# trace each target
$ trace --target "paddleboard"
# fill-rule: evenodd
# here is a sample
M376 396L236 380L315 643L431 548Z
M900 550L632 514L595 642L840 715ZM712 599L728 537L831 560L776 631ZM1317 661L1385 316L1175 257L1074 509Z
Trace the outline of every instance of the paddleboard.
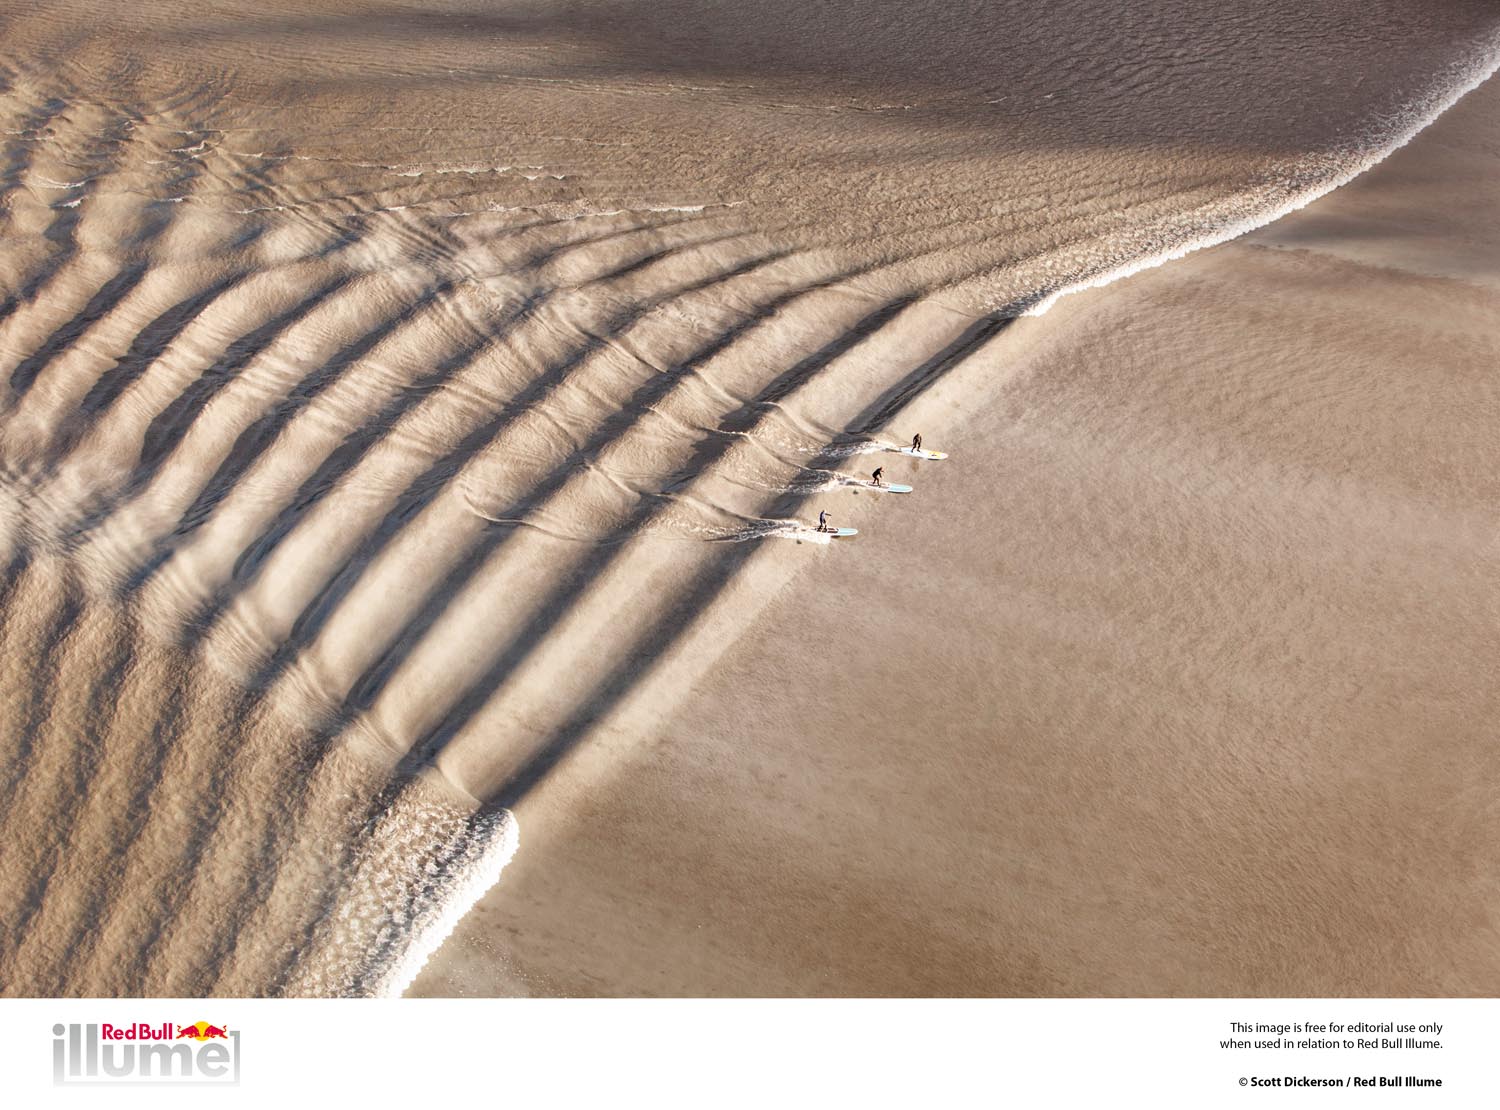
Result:
M857 488L867 489L876 492L885 492L899 494L906 494L913 492L913 486L897 483L885 483L878 485L869 480L855 480L847 483Z
M854 536L858 534L858 530L854 528L839 528L819 533L815 526L808 526L807 531L815 535L823 535L832 538L845 538Z
M897 453L899 453L918 458L935 461L945 459L949 456L944 452L924 450L918 451L908 446L895 449Z

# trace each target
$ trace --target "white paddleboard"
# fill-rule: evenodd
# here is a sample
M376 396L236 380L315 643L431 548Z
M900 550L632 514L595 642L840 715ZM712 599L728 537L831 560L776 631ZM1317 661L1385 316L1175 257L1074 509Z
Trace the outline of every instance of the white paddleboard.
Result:
M914 449L909 446L897 448L895 452L914 457L933 461L945 459L948 457L947 453L934 451L923 450L919 451Z
M854 536L858 534L858 530L854 528L838 528L820 532L813 526L809 526L806 530L815 535L823 535L832 538L845 538Z

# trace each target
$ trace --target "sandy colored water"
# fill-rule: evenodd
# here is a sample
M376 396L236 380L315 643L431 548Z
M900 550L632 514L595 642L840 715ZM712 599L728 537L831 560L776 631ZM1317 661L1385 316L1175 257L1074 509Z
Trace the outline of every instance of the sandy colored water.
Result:
M1336 193L1291 224L1028 318L1056 294L1262 225L1375 163L1494 67L1500 23L1489 3L1307 3L1033 6L504 4L188 5L162 0L104 12L74 3L5 6L0 125L0 541L4 548L0 722L0 991L10 994L371 994L398 992L483 890L494 889L417 986L421 992L1277 992L1319 952L1330 993L1481 982L1484 853L1482 686L1472 669L1492 646L1477 603L1489 569L1482 362L1485 255L1428 222L1406 239L1448 298L1392 286L1379 212ZM1411 960L1367 963L1407 908L1448 893L1454 916L1406 936ZM1477 790L1441 834L1417 823L1451 779ZM954 458L926 466L880 450L916 429ZM850 485L878 463L918 489L903 499ZM804 529L820 506L862 533L834 547ZM1443 349L1438 378L1370 371ZM1480 181L1489 155L1459 144L1443 156ZM1341 916L1315 899L1332 875Z
M423 993L1139 995L1493 995L1500 989L1495 660L1500 654L1500 391L1493 372L1500 352L1500 210L1492 186L1500 152L1500 90L1491 82L1365 178L1264 230L1059 305L974 356L904 421L954 457L943 464L884 457L888 476L918 488L898 505L850 491L815 501L868 532L810 563L660 718L639 711L594 739L595 750L518 808L528 845L415 985ZM998 396L981 408L969 398L999 382Z

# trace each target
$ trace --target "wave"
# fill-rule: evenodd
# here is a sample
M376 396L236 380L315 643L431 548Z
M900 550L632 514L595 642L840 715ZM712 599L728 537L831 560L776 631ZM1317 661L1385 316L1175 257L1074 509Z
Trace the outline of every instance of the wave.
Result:
M1158 72L1127 73L1060 40L1049 49L1085 68L1068 96L1002 117L987 96L834 94L808 77L703 83L636 78L440 84L459 126L436 120L428 102L359 94L296 117L276 114L255 73L225 70L195 85L140 64L111 89L63 61L0 70L0 183L8 232L0 307L0 541L9 561L0 672L0 836L19 847L0 864L0 978L10 994L398 994L518 848L517 808L654 679L706 666L806 559L854 558L852 545L815 553L762 538L830 543L805 522L853 481L840 468L902 440L945 401L982 407L1003 390L1009 325L1069 292L1109 282L1259 226L1350 179L1391 152L1497 66L1493 22L1441 45L1454 61L1388 112L1385 88L1340 112L1296 153L1246 140L1243 151L1162 145L1149 125L1109 148L1075 140L1046 113L1126 120L1199 64L1169 51ZM839 521L880 528L884 501L830 502ZM536 114L536 131L493 117L497 88ZM1178 102L1161 127L1215 128ZM724 112L724 133L703 131L701 96ZM1036 78L1027 61L1004 96L1020 99ZM248 131L254 154L225 148Z
M1025 309L1026 315L1041 316L1063 296L1104 286L1252 232L1302 208L1360 176L1409 143L1464 96L1486 82L1500 67L1500 37L1472 47L1464 58L1453 62L1426 93L1365 130L1357 141L1345 141L1335 151L1290 167L1252 186L1251 195L1258 191L1267 197L1251 215L1229 221L1171 247L1095 275L1085 276L1065 286L1037 295L1037 301Z

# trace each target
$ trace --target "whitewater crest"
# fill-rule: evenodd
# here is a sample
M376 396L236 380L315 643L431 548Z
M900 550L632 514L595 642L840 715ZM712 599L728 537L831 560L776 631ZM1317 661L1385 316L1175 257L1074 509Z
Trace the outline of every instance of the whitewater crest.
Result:
M1041 316L1063 296L1106 285L1253 231L1304 207L1356 178L1396 152L1467 94L1492 77L1500 67L1500 37L1473 45L1441 72L1428 90L1377 120L1366 125L1357 137L1342 139L1333 150L1308 155L1278 167L1246 190L1245 214L1227 218L1222 213L1204 229L1183 232L1179 242L1125 264L1090 275L1053 290L1038 293L1033 304L1024 310L1027 315Z
M451 799L451 789L417 782L407 786L373 824L363 831L347 887L301 958L284 992L302 996L395 996L402 993L468 910L493 886L519 845L518 824L507 809L475 810Z

